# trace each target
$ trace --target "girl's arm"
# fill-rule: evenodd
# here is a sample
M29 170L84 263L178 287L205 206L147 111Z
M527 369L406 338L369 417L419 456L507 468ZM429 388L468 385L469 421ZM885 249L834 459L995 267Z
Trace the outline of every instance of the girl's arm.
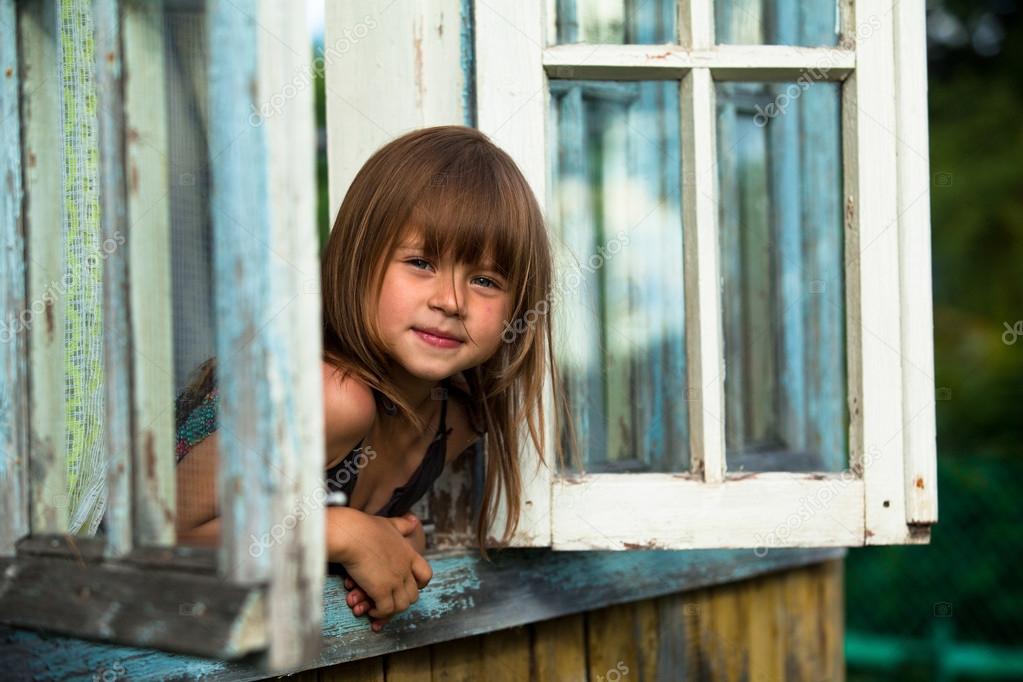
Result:
M178 532L178 543L191 546L216 547L219 545L220 530L220 517L216 517L206 522L187 530Z

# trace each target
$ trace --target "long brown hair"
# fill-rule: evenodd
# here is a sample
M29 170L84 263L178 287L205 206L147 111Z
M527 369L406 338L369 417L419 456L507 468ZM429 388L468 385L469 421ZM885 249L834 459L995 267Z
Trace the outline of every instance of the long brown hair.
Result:
M532 190L511 157L476 128L448 125L416 129L385 144L364 163L345 195L323 253L321 266L324 359L345 372L350 372L393 402L405 420L421 433L427 427L404 400L386 372L387 356L377 325L376 307L385 269L399 243L413 228L423 234L426 256L436 259L445 253L464 263L478 263L487 256L493 260L515 296L512 316L501 345L491 358L463 373L470 392L470 419L485 429L487 461L485 483L475 536L485 559L486 530L494 522L501 493L505 498L507 519L499 545L507 545L517 526L522 488L519 468L520 428L524 423L543 463L547 464L542 390L545 372L550 371L556 435L567 413L555 361L550 324L553 273L552 252L544 217ZM564 458L561 437L553 438L559 466Z

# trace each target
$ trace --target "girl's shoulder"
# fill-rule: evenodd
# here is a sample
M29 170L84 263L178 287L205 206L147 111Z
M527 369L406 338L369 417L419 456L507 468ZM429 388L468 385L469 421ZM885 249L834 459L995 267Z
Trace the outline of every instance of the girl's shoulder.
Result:
M322 361L323 393L325 437L327 449L353 447L371 429L376 417L376 402L372 388L353 373L344 371L326 361Z

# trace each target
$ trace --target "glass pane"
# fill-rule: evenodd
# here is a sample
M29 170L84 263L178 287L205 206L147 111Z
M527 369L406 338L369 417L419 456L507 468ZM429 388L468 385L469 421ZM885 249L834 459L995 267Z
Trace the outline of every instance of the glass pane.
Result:
M548 15L556 18L552 33L548 38L549 43L655 44L676 42L676 0L548 0Z
M724 0L716 0L714 4L716 38L718 43L741 44L770 44L816 46L832 46L837 44L839 28L834 0Z
M576 424L580 459L587 471L686 471L689 463L685 387L678 82L615 82L552 80L550 117L558 139L550 145L551 185L550 216L559 247L558 278L552 303L556 316L556 349Z
M727 470L842 471L847 464L846 359L844 336L845 317L839 84L816 83L805 90L798 83L724 83L717 86L718 139L725 365L725 411Z

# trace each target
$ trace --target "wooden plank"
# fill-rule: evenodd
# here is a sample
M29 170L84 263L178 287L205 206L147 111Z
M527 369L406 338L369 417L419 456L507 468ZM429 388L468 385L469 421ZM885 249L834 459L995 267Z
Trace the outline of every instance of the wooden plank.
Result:
M706 611L709 622L705 625L708 645L704 652L708 654L707 658L713 663L712 667L717 673L714 679L735 680L749 678L747 642L747 627L742 616L739 594L740 588L734 585L719 585L710 590ZM810 676L795 679L812 679Z
M690 441L692 472L710 483L721 482L725 472L724 353L723 349L719 239L714 87L707 69L692 69L682 81L681 92L684 257L687 371Z
M382 682L391 680L390 669L385 678L385 662L383 657L376 657L346 663L328 668L313 670L306 672L318 674L320 682ZM426 674L425 681L429 682L429 660L427 656L426 665ZM402 679L400 675L395 675L396 679Z
M414 607L389 622L382 633L371 632L365 619L354 617L345 602L346 591L336 578L328 578L323 596L326 609L322 651L318 659L295 666L296 670L320 667L465 637L504 628L701 587L846 555L846 549L773 549L761 557L744 550L648 551L626 552L559 552L546 549L523 549L494 553L492 562L484 562L475 551L430 557L435 576ZM131 679L164 678L188 670L191 677L211 676L219 680L265 680L267 672L249 661L232 663L173 655L153 650L143 651L26 631L0 628L5 647L0 648L0 667L34 679L53 681L86 674L119 661Z
M134 365L135 352L130 293L129 261L133 238L127 218L127 199L125 172L125 130L123 76L123 57L121 45L121 3L117 0L95 0L92 6L95 47L96 91L103 104L97 107L97 133L99 168L99 199L100 243L106 256L102 263L103 279L103 358L105 455L107 459L105 530L106 550L111 557L123 556L133 547L133 480L135 476L133 418L135 408ZM106 248L127 242L127 248Z
M660 637L662 633L658 626L658 611L657 600L642 600L632 603L634 615L634 634L638 655L638 668L634 671L628 671L638 674L639 679L652 680L659 676L659 657ZM623 678L626 672L624 665L619 665L616 661L616 668Z
M529 626L522 625L482 635L482 679L495 682L518 682L530 678L531 647Z
M31 526L34 532L64 532L68 531L69 501L66 460L67 454L65 416L65 316L68 281L65 277L62 202L53 201L51 197L64 195L62 149L53 140L53 131L62 129L60 82L52 75L60 69L60 50L57 35L56 0L21 4L17 5L21 45L22 107L24 118L22 123L25 195L25 238L28 243L28 301L41 301L43 308L27 330L31 381L28 412L30 431L27 446L32 485L26 494L31 498Z
M431 669L432 647L419 647L387 655L385 662L387 682L431 682L432 673ZM382 673L379 680L385 679Z
M466 18L462 0L443 0L404 7L381 0L362 0L355 2L325 3L324 58L320 68L326 68L325 86L329 177L329 214L333 219L357 171L375 150L393 138L414 128L443 124L471 124L471 82L473 75L471 68L471 25Z
M544 10L541 2L515 3L496 12L491 3L478 0L474 3L476 42L476 81L479 130L510 155L525 177L542 208L546 209L547 191L547 155L549 132L546 128L550 95L538 48L544 44ZM519 457L522 481L521 509L516 532L508 543L512 547L546 546L550 544L550 485L556 467L551 456L543 463L530 438L526 437ZM543 402L545 407L543 440L551 452L559 434L554 433L553 389L548 375L543 386ZM501 496L490 534L499 538L503 533L507 515L506 500ZM518 30L508 31L509 25L515 26ZM508 55L517 55L510 61Z
M490 679L484 676L484 660L482 654L482 637L467 637L444 642L434 645L432 653L431 682L475 682L482 679Z
M167 407L173 404L175 392L172 310L170 219L168 201L168 158L163 35L163 2L128 0L123 6L125 144L128 179L127 208L132 235L129 245L131 314L132 329L135 403L133 416L135 449L134 486L135 543L142 546L175 544L176 482L174 472L174 412Z
M795 81L802 77L825 81L843 81L856 67L854 51L835 47L808 47L769 45L713 45L713 37L691 50L683 45L612 45L566 44L549 47L542 51L543 67L550 78L645 80L659 79L672 80L682 79L691 69L709 69L716 81ZM704 9L697 12L702 16Z
M246 121L252 106L259 111L258 45L255 1L236 7L227 2L211 2L207 11L209 55L209 144L211 163L211 218L213 231L216 310L218 322L217 347L220 408L218 415L220 453L218 475L218 495L222 507L221 570L226 579L243 584L270 582L272 552L248 553L252 537L261 537L275 523L270 499L280 477L271 466L274 445L269 408L271 397L267 391L270 350L266 335L257 333L277 310L264 314L271 301L270 251L270 217L267 203L267 151L262 129L251 127ZM242 236L234 216L247 215L247 235ZM253 210L254 199L261 202L258 210ZM255 462L248 452L261 454Z
M154 647L196 655L233 659L267 646L268 625L264 620L263 589L228 585L215 576L126 567L112 563L78 563L61 559L20 557L16 560L0 560L0 620L9 624L135 646Z
M635 635L636 624L635 603L624 603L585 613L587 638L586 645L586 660L589 680L605 679L619 675L624 678L627 674L638 672L640 659L639 644Z
M931 276L929 191L930 173L927 116L927 77L925 7L921 0L897 4L893 10L895 32L898 37L895 47L896 157L898 178L899 264L901 295L900 315L903 394L903 438L905 478L906 522L913 524L934 524L938 518L933 321Z
M820 636L821 646L821 659L824 664L822 671L824 678L844 682L846 666L845 661L845 621L844 560L829 560L819 564L820 580L818 586L820 593L819 609L824 621Z
M68 534L35 534L22 538L17 544L18 556L59 558L78 563L92 563L105 561L104 539L100 537L79 537ZM122 558L123 563L144 567L160 568L164 570L178 570L212 574L216 572L215 551L206 547L173 546L169 547L137 547Z
M907 544L924 539L907 527L903 435L904 424L900 308L900 282L897 195L895 85L893 62L893 18L888 5L880 0L860 0L856 15L878 19L868 45L857 51L857 72L843 84L843 152L845 181L847 346L849 356L850 468L864 479L866 544Z
M222 502L221 573L230 582L244 585L268 583L269 648L265 663L270 671L289 668L316 655L322 614L321 587L325 557L322 514L315 513L324 453L320 377L319 298L306 282L319 280L314 200L315 181L312 88L296 87L291 80L311 71L311 57L301 8L253 0L245 3L213 2L208 9L209 51L210 149L213 191L211 198L216 267L216 305L221 326L217 335L218 382L220 390L220 441L219 498ZM291 91L295 93L271 114L253 122L251 114ZM262 26L275 26L269 34Z
M322 613L322 585L326 555L323 514L311 513L323 484L322 466L325 460L321 360L321 302L317 287L310 289L308 281L320 282L318 231L316 227L315 123L313 87L297 88L294 98L265 122L269 228L270 274L273 285L269 302L276 319L262 328L269 354L261 386L271 399L262 407L273 431L272 469L283 478L270 502L274 522L287 526L299 509L311 509L282 540L274 556L268 600L268 616L271 620L269 662L271 669L285 669L318 653ZM274 26L274 35L259 29L259 98L266 103L281 95L288 96L297 74L312 74L312 52L305 17L305 1L286 5L270 0L262 0L259 6L260 26Z
M0 556L13 554L16 540L30 532L30 496L28 472L28 365L27 360L28 340L21 327L23 313L33 314L26 295L26 217L23 212L21 116L19 110L20 90L23 74L18 58L17 15L14 0L0 0L0 70L3 74L0 84L0 177L4 187L0 197L0 329L0 397L0 519ZM26 116L35 113L26 107Z
M587 474L554 484L553 548L561 550L605 549L672 549L729 547L748 547L760 553L773 546L854 546L863 543L863 527L856 522L862 517L863 481L847 473L821 473L801 474L765 472L729 475L722 483L709 484L694 477L658 473L612 474Z
M684 605L689 596L684 593L675 593L656 598L657 625L656 674L651 678L658 682L666 682L679 679L694 679L685 677L686 665L685 636L687 631L684 620Z
M794 679L812 679L820 674L819 665L815 649L807 646L800 646L796 644L813 641L822 632L817 626L817 620L819 605L816 599L816 588L813 575L810 571L801 570L787 572L780 577L782 598L784 603L783 617L781 622L782 636L787 644L785 655L786 674Z
M771 680L786 680L784 659L786 644L780 637L779 623L782 614L783 604L779 576L773 575L759 577L751 581L743 593L743 616L748 622L747 638L749 655L749 670L754 680L758 676ZM809 642L795 645L809 646ZM822 675L820 679L830 679Z
M535 682L586 682L588 678L585 662L585 613L537 622L533 625L534 635L533 654L536 666L535 673Z

